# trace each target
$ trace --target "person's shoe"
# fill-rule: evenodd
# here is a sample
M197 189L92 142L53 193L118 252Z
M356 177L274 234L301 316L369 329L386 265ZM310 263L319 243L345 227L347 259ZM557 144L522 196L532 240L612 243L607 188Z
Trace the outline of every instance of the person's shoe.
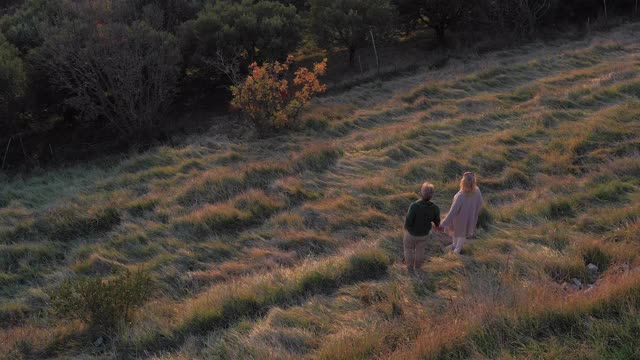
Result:
M453 245L449 245L444 248L445 252L448 252L454 250Z
M461 249L456 249L453 251L454 253L459 255L461 253Z

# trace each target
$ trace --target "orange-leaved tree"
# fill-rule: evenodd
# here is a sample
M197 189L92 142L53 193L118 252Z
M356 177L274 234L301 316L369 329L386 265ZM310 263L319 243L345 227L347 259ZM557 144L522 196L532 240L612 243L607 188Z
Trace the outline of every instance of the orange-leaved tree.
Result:
M321 84L319 77L326 73L327 59L315 64L312 70L302 67L294 71L292 81L288 80L290 68L295 59L290 55L285 62L281 63L277 61L272 63L265 62L262 66L254 62L249 68L250 74L243 82L231 87L233 98L231 104L234 109L242 111L255 125L259 131L263 134L272 130L289 127L295 122L301 109L313 96L326 90L326 85Z

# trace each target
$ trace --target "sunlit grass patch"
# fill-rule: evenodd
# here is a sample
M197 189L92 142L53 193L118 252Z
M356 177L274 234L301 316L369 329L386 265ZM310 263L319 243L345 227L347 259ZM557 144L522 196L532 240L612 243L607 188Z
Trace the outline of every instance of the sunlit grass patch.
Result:
M294 201L312 200L320 197L322 195L312 189L311 189L309 185L304 182L300 179L295 177L286 177L275 181L271 187L274 191L284 193L288 197Z
M20 273L24 273L36 275L39 268L46 267L54 261L59 261L65 256L60 244L49 241L43 242L33 242L5 245L0 245L0 270L7 272Z
M191 205L216 201L228 198L238 193L247 188L247 181L244 173L233 170L229 168L219 168L207 172L195 179L182 189L178 195L178 201L184 205Z
M398 171L398 176L402 178L407 181L415 182L424 181L438 177L438 173L437 164L431 159L424 159L419 158L408 161L401 166Z
M248 212L251 216L259 218L265 218L284 207L285 203L281 198L268 194L261 190L252 189L237 196L232 200L235 207L242 211Z
M326 169L331 166L343 155L343 151L334 145L330 144L307 146L302 152L294 156L294 157L291 161L291 167L296 171L302 171L306 170L317 171L321 171Z
M160 201L159 197L153 196L144 196L146 197L138 198L133 200L128 204L126 208L129 213L133 216L143 216L145 213L153 211L156 206Z
M384 275L388 264L388 260L385 255L376 250L364 250L342 258L338 258L308 265L296 270L284 270L265 276L257 276L242 283L237 283L215 287L188 304L188 312L181 327L183 331L192 332L201 332L218 329L227 326L244 318L253 318L265 313L267 308L276 305L292 305L298 298L318 293L325 293L333 291L338 287L350 283L371 279Z
M540 235L535 235L528 238L527 241L531 243L543 245L553 250L562 252L571 244L571 240L567 232L561 229L557 228L552 229L548 228L543 228L544 233Z
M76 238L91 235L108 231L121 222L122 216L122 212L119 206L115 205L100 206L87 208L74 204L69 204L52 208L47 211L41 216L37 217L34 226L37 232L46 236L54 240L66 241L70 241Z
M245 166L244 169L246 181L252 185L250 186L259 186L263 187L271 184L274 180L286 175L289 171L288 164L283 161L278 161L274 162L264 162L252 163Z
M609 208L590 211L580 218L577 223L577 226L580 231L601 234L621 228L637 221L640 219L640 208L629 206L622 208Z
M306 330L316 334L324 334L328 332L332 325L330 319L320 317L314 314L310 311L300 307L295 307L287 309L275 308L271 310L265 320L266 322L274 327L281 328L297 328Z
M337 246L336 241L326 234L321 234L308 231L290 231L286 232L280 231L274 235L274 245L279 248L286 251L294 251L302 257L308 255L323 254L333 252Z
M222 233L237 230L254 222L255 220L249 212L240 210L228 204L216 204L212 205L207 205L187 215L182 216L178 218L173 222L173 226L176 231L196 236L206 236L207 234Z
M77 262L71 265L71 270L77 273L85 275L102 276L108 276L115 272L126 269L124 265L95 253L86 258L84 258Z

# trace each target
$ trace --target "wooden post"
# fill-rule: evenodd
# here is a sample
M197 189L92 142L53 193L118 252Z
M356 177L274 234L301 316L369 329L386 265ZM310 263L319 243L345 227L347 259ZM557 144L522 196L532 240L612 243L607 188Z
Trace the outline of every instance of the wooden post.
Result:
M637 15L638 9L638 0L636 0L635 3L634 14Z
M5 163L8 153L13 137L10 137L6 148L2 163L0 170L4 170Z
M380 64L379 57L376 46L373 32L371 28L370 29L370 34L374 51L376 59L377 75L379 75L380 71Z
M606 22L608 21L607 6L606 0L603 0L604 7L604 11L605 21Z
M361 56L359 54L358 57L358 61L361 75L363 72L363 68L361 60Z

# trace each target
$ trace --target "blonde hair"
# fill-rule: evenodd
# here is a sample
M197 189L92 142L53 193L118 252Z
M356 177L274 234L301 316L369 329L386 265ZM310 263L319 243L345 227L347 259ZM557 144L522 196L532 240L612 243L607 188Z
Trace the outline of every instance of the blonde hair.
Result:
M476 190L477 184L477 180L475 174L472 172L465 172L461 180L460 185L460 191L467 193L473 192Z
M422 199L427 201L432 199L433 195L434 195L435 189L434 185L428 182L425 182L421 187L420 194L422 198Z

